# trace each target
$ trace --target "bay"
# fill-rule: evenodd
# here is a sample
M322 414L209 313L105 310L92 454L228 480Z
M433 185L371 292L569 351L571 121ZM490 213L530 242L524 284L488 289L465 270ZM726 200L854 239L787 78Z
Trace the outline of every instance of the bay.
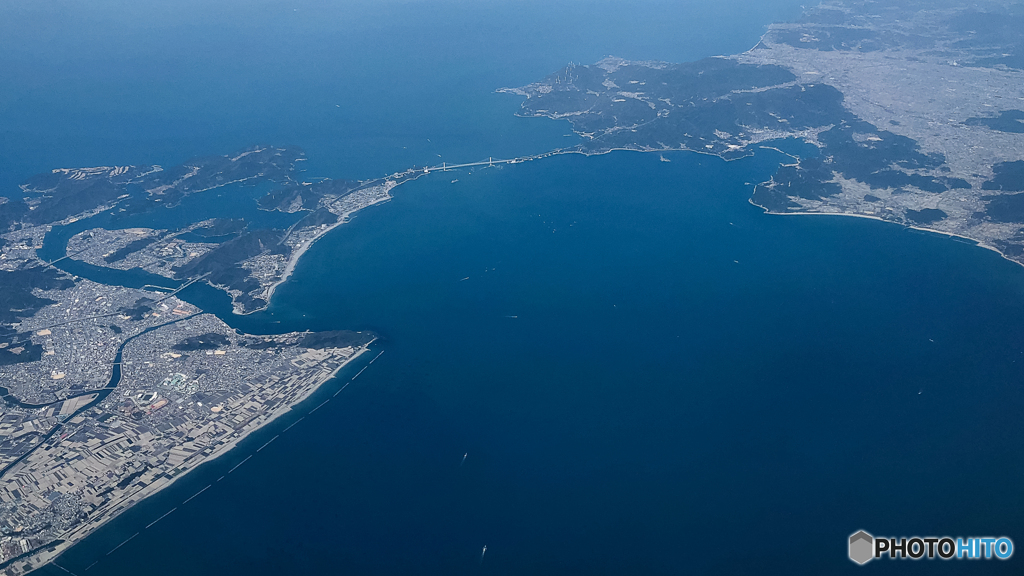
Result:
M296 410L102 528L58 560L77 574L407 574L838 573L858 569L846 559L846 536L860 528L882 534L1019 534L1021 455L1022 270L990 252L954 240L857 218L767 216L747 202L751 184L769 177L784 156L760 149L755 157L729 163L695 154L565 156L498 169L438 174L398 187L393 201L364 211L314 246L265 313L234 318L224 298L198 285L181 294L243 330L370 329L381 334L379 359L335 398L334 394L370 360L366 357ZM358 3L95 3L91 7L0 6L0 187L9 195L26 176L57 167L138 163L174 164L194 155L225 153L258 142L301 145L310 155L309 175L368 179L418 164L529 154L573 143L565 123L514 117L518 99L492 91L537 80L569 61L590 63L604 56L682 61L748 49L769 22L795 18L798 2L651 2L637 4L414 2ZM878 564L878 571L1010 571L1013 563L931 563ZM196 196L194 209L224 212L244 189ZM130 225L174 226L172 211ZM151 278L110 274L106 281L131 285Z

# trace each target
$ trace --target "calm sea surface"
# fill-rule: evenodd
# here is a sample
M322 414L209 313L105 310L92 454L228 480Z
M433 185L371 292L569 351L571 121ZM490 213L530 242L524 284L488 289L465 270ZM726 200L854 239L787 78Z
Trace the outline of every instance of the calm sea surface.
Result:
M892 535L1007 535L1024 543L1020 481L1023 471L1024 270L970 244L861 219L767 216L747 202L751 183L766 179L784 156L760 149L756 156L733 162L693 154L566 156L496 169L438 174L398 187L392 202L368 209L315 245L265 313L234 319L219 294L198 287L182 293L242 330L371 329L381 334L381 358L333 400L306 418L370 359L365 357L297 410L107 525L59 559L62 566L81 575L366 574L832 574L860 569L846 559L846 536L858 529ZM161 14L111 2L88 14L53 16L45 34L46 15L3 8L0 61L5 90L0 90L0 184L7 190L33 172L57 166L175 161L261 142L298 144L310 151L310 175L367 178L438 158L455 161L536 152L572 142L564 123L512 117L518 101L490 91L535 80L570 60L589 62L606 55L683 60L742 50L755 43L763 23L796 16L797 2L725 3L701 10L677 2L639 5L411 3L338 7L299 2L266 4L259 13L231 4ZM891 562L871 566L885 573L1014 573L1016 559L998 563ZM188 209L220 211L255 191L237 187L194 198ZM130 285L147 279L80 268L75 273ZM149 223L169 227L180 216L169 210Z

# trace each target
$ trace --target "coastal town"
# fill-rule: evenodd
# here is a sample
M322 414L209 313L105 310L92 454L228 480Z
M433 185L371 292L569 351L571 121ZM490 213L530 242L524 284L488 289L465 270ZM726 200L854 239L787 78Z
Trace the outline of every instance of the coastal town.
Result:
M164 487L195 466L223 453L247 434L288 411L365 350L369 340L342 347L305 348L302 333L268 337L240 336L212 315L200 314L182 322L166 322L132 341L124 350L119 385L103 390L110 394L87 410L99 395L92 393L33 409L5 411L0 439L32 438L19 444L22 450L4 454L5 472L0 493L0 529L10 537L7 547L0 543L0 561L6 561L32 550L41 550L37 561L52 557L133 503Z
M0 564L29 554L35 558L9 564L8 574L20 573L45 558L54 556L132 503L165 486L191 468L224 452L245 435L291 409L367 349L373 335L356 333L321 335L314 339L308 332L256 337L237 333L222 321L173 296L162 300L160 293L106 286L79 279L72 288L47 292L55 301L18 326L39 353L39 360L0 366L0 377L7 385L0 427L0 534ZM10 351L16 356L33 352Z
M610 56L590 65L571 64L534 84L503 90L526 97L519 115L569 121L581 139L580 151L591 155L623 150L658 152L684 150L736 161L766 146L790 156L770 180L755 185L750 201L770 213L844 215L871 218L968 239L1024 265L1024 71L1013 61L1021 30L1003 23L1006 1L960 6L954 3L833 1L807 7L796 22L772 24L757 44L745 52L684 63L627 60Z
M58 261L44 261L39 255L53 231L115 208L107 198L96 198L102 205L46 223L16 222L0 236L0 278L4 311L0 316L0 481L0 572L10 575L23 574L47 562L138 501L166 487L189 470L224 453L254 431L290 411L365 352L376 337L371 333L342 331L247 335L178 296L181 291L211 275L205 270L183 278L175 272L223 246L226 238L237 238L245 226L235 221L201 220L178 230L89 228L71 237ZM273 287L285 280L302 252L331 227L343 223L358 209L389 199L390 181L321 200L334 222L293 228L285 239L294 259L273 263L271 273L261 268L260 253L239 264L264 280L260 287L268 299ZM150 175L160 171L123 168L60 170L49 186L28 200L37 210L60 193L81 194L80 181L92 179L105 183L130 174ZM176 288L154 285L137 288L95 281L60 269L60 261L89 263L101 269L146 271ZM145 191L149 198L196 192L181 185L201 172L199 168L182 171L183 179ZM270 171L264 164L249 164L250 175L234 173L242 181ZM221 174L235 171L236 165L215 161ZM239 153L236 161L253 156Z

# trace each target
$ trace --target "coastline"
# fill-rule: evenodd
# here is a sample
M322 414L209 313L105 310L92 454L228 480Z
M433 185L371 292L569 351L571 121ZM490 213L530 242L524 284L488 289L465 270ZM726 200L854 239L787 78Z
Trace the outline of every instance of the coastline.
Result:
M302 243L298 249L292 254L280 278L268 287L266 293L267 305L251 311L238 314L247 315L267 309L277 288L289 279L302 256L319 240L336 228L351 221L350 216L366 208L389 201L394 197L389 193L400 184L392 180L387 180L381 185L385 187L385 197L381 199L340 214L337 222L327 227L316 236L310 240Z
M982 240L961 234L915 225L896 222L871 215L848 212L814 212L810 211L796 212L776 212L756 203L751 196L747 202L763 210L765 214L776 215L843 216L870 219L915 230L958 238L969 241L972 245L993 251L1002 258L1014 264L1024 267L1024 263L1011 258L998 248ZM587 157L603 155L619 151L644 153L685 152L716 157L726 162L730 162L754 156L757 151L744 148L742 156L726 157L718 153L704 150L696 150L684 147L649 148L631 147L619 147L590 151L577 148L556 150L545 154L544 157L563 154L579 154ZM757 142L759 148L771 150L794 159L799 160L797 156L774 147ZM526 115L522 117L541 117L554 118L546 115ZM524 161L538 158L528 158ZM581 133L574 131L577 135Z
M1019 266L1024 266L1024 263L1013 260L996 247L983 241L956 233L919 226L904 224L875 216L864 214L841 212L815 212L811 211L799 212L774 212L756 203L751 197L747 202L761 209L768 215L787 216L831 216L854 217L878 221L888 224L900 226L904 228L946 236L952 238L960 238L971 242L971 245L993 251L1004 259Z
M218 446L201 458L193 462L186 461L181 464L181 472L170 478L165 478L146 486L114 503L99 517L70 531L61 542L13 561L11 565L3 569L3 573L11 576L25 574L25 562L33 562L32 571L53 562L67 550L139 502L170 486L178 479L207 463L227 454L243 440L250 437L253 433L293 410L328 382L335 378L338 372L367 351L372 340L323 379L299 393L293 401L281 406L249 424L238 437ZM291 256L282 276L268 288L267 296L268 306L277 287L290 279L299 261L314 244L332 230L350 221L353 214L364 208L392 200L391 190L406 181L428 174L433 168L399 182L389 178L377 185L385 188L383 197L339 214L339 220L299 246ZM1002 258L1020 265L1024 265L1008 257L996 247L971 237L921 226L910 225L870 215L847 212L774 212L748 198L749 203L762 209L766 215L849 216L880 221L916 230L960 238L999 254ZM756 150L744 149L741 156L725 157L715 152L685 148L658 148L623 147L589 151L578 148L557 150L504 163L517 163L563 154L580 154L584 156L597 156L619 151L643 152L688 152L718 157L727 162L755 155ZM174 508L117 546L119 547L178 508ZM246 458L228 473L184 501L182 505L209 488L248 459ZM794 156L769 146L759 146L790 156ZM266 307L239 314L246 315L267 308ZM306 414L311 413L321 406L316 406Z
M1024 267L1024 262L1015 260L1006 255L1003 251L989 243L982 240L961 234L930 228L924 226L901 223L871 215L848 212L816 212L812 211L792 212L776 212L756 203L751 196L747 202L763 210L765 214L775 215L842 216L870 219L915 230L968 240L972 245L995 252L1002 258L1016 265ZM742 156L731 157L727 158L718 153L681 147L677 148L658 148L620 147L604 149L596 151L587 151L580 149L564 149L552 152L547 155L570 154L580 154L586 157L598 156L618 151L626 151L643 153L668 152L687 152L716 157L726 162L730 162L754 156L757 151L745 149ZM762 145L759 141L758 147L771 150L798 160L798 157L774 147ZM541 114L540 117L552 118Z
M320 381L304 390L291 402L281 406L261 419L250 423L251 427L229 442L220 445L204 457L193 462L185 461L180 465L182 471L171 478L150 484L131 494L116 503L111 503L111 508L99 517L76 528L67 534L58 545L44 547L42 551L14 560L12 564L3 569L4 576L15 576L36 570L54 562L61 554L128 510L143 500L173 485L177 480L186 476L191 472L227 454L244 440L282 416L291 412L326 384L334 379L340 371L368 351L375 339L358 348L357 352ZM184 501L179 506L184 504L225 477L241 464L241 462L217 480ZM127 542L177 508L175 507L122 543L118 547ZM32 566L27 569L17 566L26 562L33 562ZM319 405L308 412L311 413L320 407ZM195 456L203 456L202 451ZM118 548L114 547L107 555ZM261 450L262 446L253 453Z

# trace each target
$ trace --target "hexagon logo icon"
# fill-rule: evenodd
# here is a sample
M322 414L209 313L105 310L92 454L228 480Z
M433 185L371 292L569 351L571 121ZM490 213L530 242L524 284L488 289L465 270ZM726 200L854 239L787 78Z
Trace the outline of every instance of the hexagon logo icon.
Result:
M849 536L849 558L861 566L871 560L873 556L873 536L862 530L861 530Z

